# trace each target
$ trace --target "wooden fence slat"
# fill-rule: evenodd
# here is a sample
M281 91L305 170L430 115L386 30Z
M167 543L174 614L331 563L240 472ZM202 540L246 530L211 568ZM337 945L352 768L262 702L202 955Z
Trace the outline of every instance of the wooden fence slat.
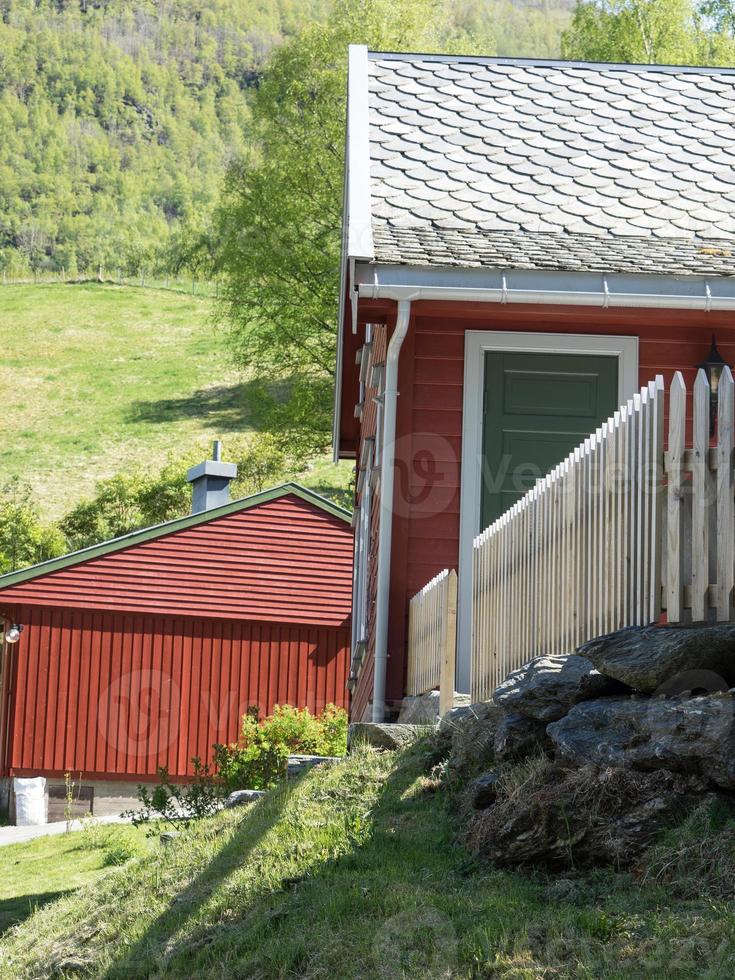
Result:
M717 621L729 621L732 614L732 596L735 571L733 565L735 524L733 512L733 432L734 428L733 409L734 402L733 391L734 385L730 367L724 366L719 382L718 391L717 474L717 560L718 595Z
M699 368L694 387L693 426L692 515L692 592L691 597L692 619L696 621L704 621L708 614L707 594L709 585L709 509L708 504L710 489L708 466L709 445L710 387L705 371Z
M670 388L669 419L667 510L667 611L670 621L681 622L683 605L682 531L683 519L683 486L682 461L685 445L686 403L686 389L681 372L676 372Z

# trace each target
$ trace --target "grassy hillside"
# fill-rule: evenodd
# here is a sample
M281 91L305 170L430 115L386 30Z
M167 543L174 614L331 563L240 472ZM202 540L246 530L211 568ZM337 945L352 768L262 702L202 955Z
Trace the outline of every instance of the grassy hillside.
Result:
M98 977L243 977L265 979L300 977L348 980L506 977L521 980L544 978L731 978L735 952L735 918L732 905L706 895L692 899L677 898L673 888L604 870L560 881L541 873L500 872L473 860L455 838L457 824L428 770L431 763L415 748L399 756L362 751L335 768L316 771L295 784L275 790L250 811L232 810L201 824L194 834L38 912L6 938L0 964L3 978Z
M17 475L33 484L46 513L56 517L93 490L95 480L134 466L153 467L164 462L169 454L196 441L247 428L246 389L231 368L210 322L211 300L176 293L110 285L73 285L5 286L0 288L0 381L4 405L0 420L0 464L4 478Z
M222 340L211 323L211 299L176 292L91 283L87 284L0 286L0 388L3 393L3 410L0 414L0 470L3 482L16 475L32 484L46 517L58 517L93 490L95 481L132 467L153 472L171 455L180 455L198 445L204 451L213 438L249 432L257 419L257 406L248 399L248 384L231 368ZM316 487L347 480L347 470L338 473L326 462L305 476L305 482Z

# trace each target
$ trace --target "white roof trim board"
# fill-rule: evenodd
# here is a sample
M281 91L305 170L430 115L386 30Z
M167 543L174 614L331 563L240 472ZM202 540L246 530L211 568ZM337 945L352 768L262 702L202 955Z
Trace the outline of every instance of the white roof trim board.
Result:
M368 52L363 46L350 51L348 170L349 188L348 257L395 265L699 275L735 275L735 74L734 70L622 65Z
M374 256L371 216L370 156L368 114L368 60L367 47L352 45L349 50L348 79L347 144L346 191L348 204L347 217L347 238L348 256L352 259L370 259Z

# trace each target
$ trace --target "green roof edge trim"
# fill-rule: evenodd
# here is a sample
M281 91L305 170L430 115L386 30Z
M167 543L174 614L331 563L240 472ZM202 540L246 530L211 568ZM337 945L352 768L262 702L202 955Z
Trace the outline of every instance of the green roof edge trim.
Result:
M317 493L296 483L288 482L209 510L168 521L161 524L139 530L35 565L0 576L0 590L16 585L34 578L122 550L132 546L224 517L290 494L298 497L351 525L352 516L350 512Z

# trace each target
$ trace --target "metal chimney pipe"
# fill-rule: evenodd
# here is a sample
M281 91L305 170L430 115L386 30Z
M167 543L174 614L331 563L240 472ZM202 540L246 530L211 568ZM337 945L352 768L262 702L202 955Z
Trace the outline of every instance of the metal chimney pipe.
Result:
M237 465L229 463L222 463L221 458L222 445L220 440L216 440L213 445L212 459L205 461L190 469L187 474L187 481L192 484L192 499L191 514L197 514L227 504L230 498L229 493L229 484L237 475Z

